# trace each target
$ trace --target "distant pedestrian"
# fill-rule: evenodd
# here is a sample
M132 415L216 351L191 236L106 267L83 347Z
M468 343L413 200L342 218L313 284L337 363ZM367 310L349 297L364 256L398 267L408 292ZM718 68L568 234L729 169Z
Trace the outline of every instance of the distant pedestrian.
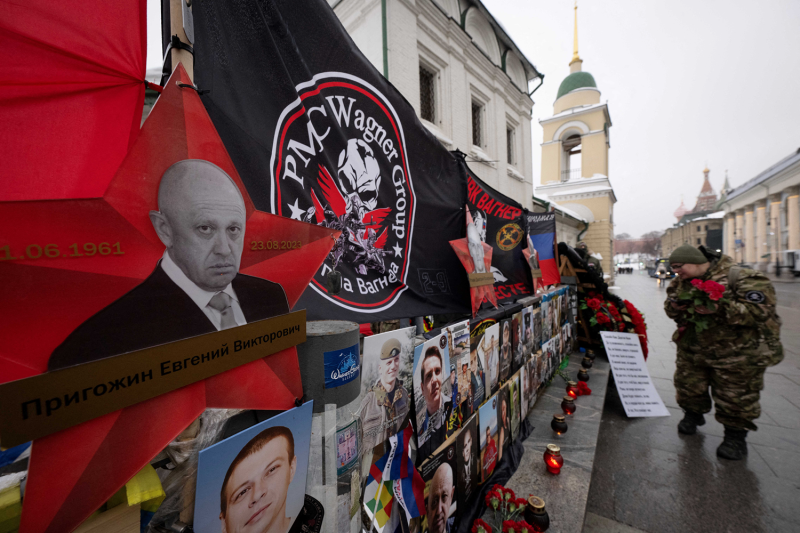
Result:
M716 406L715 418L726 427L724 440L717 450L717 456L737 461L747 455L746 436L748 430L758 430L753 421L760 416L759 395L764 386L763 376L766 368L780 362L784 355L779 338L780 320L776 313L776 296L771 282L761 272L737 266L729 256L710 252L703 247L697 248L684 244L671 253L669 261L677 276L668 287L665 311L679 326L671 339L677 344L677 366L674 378L677 402L686 414L678 426L679 433L691 435L705 422L703 414L711 411L712 397ZM713 310L695 303L686 297L693 290L692 280L713 281L725 286L723 298ZM693 313L707 316L710 327L698 335L689 319Z

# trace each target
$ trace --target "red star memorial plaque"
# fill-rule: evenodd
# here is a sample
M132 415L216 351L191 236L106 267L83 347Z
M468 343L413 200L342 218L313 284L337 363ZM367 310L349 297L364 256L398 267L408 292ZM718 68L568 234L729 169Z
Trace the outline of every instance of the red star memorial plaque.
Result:
M464 208L466 212L466 223L467 237L460 239L449 241L452 247L468 274L470 286L470 296L473 318L481 305L485 301L497 308L497 298L493 287L494 277L490 270L493 248L481 240L468 207Z
M178 161L198 158L215 164L232 178L243 195L246 213L244 244L239 273L280 283L292 308L331 248L338 234L325 228L257 211L184 69L179 64L131 148L114 175L86 174L95 180L87 190L101 191L96 197L79 194L71 200L62 194L57 173L31 183L31 191L24 191L25 180L21 175L13 197L0 197L0 279L4 279L2 297L4 309L0 323L0 384L46 373L50 354L80 325L136 287L151 274L165 250L147 214L157 206L158 184L165 170ZM20 531L26 533L71 531L99 507L207 408L289 409L303 394L296 350L292 347L189 385L37 439L33 442ZM58 193L49 198L46 190L51 184Z

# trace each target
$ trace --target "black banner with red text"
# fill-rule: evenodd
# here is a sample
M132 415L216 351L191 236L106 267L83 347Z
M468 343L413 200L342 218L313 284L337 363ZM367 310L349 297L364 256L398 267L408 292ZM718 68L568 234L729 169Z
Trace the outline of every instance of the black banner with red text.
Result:
M361 323L441 313L468 313L470 309L467 274L446 242L465 236L465 177L456 160L419 121L412 106L361 53L325 0L243 0L236 2L195 2L193 9L195 40L195 81L203 93L202 100L253 201L258 209L342 232L328 257L314 276L296 307L306 309L310 320L334 318ZM332 269L342 273L342 289L337 295L327 291L327 278Z
M515 201L496 191L477 178L465 163L461 162L465 170L467 178L468 206L482 240L493 247L491 271L495 278L494 289L499 303L509 302L533 293L531 273L522 252L526 245L526 233L527 223L523 207Z

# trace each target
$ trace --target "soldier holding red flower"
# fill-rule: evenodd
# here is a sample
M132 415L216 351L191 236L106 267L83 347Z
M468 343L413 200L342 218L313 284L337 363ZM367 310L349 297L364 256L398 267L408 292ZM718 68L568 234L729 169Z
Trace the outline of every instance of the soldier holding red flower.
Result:
M719 457L737 461L747 455L746 432L757 428L753 421L760 416L759 396L764 384L763 376L767 366L775 365L784 357L779 338L780 320L776 313L775 291L769 279L760 272L735 265L730 257L684 244L671 253L669 260L678 277L668 286L665 312L679 325L672 338L677 345L677 366L674 379L677 402L686 414L678 426L679 433L691 435L705 422L703 415L711 410L713 400L716 407L715 418L725 426L725 439L716 451Z

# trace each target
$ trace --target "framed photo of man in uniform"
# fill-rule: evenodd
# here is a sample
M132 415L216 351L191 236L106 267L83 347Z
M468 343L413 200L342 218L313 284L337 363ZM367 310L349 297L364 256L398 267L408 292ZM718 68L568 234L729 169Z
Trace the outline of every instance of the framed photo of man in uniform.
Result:
M257 531L261 533L287 533L302 510L307 497L305 492L311 434L312 401L280 414L200 451L198 465L193 530L198 533L227 533L239 531Z
M532 354L538 353L541 349L542 341L542 322L541 307L535 307L532 312L533 336L533 343Z
M486 482L492 475L499 459L499 454L498 417L497 412L498 396L494 394L479 410L478 416L480 444L481 476L482 482Z
M528 401L530 394L530 380L528 376L530 361L526 361L520 370L519 374L520 390L520 420L524 420L527 416L529 408Z
M511 439L512 443L516 439L519 432L520 418L520 371L510 378L508 386L509 405L510 415L510 421L511 425L510 429Z
M445 386L449 381L445 370L450 360L447 334L441 334L415 347L413 379L416 419L416 430L418 449L418 463L424 461L443 443L447 436L447 422L453 407L449 391Z
M511 374L513 358L513 347L512 318L502 320L499 324L500 328L500 365L499 378L500 382L507 380Z
M522 321L523 343L524 349L523 360L527 361L534 351L533 349L534 343L533 320L533 307L530 306L523 309L522 314Z
M542 375L541 373L542 384L545 384L549 381L552 363L552 346L553 344L551 340L546 341L548 342L543 343L542 348L542 352L541 357L543 366L542 367Z
M540 310L541 308L542 334L541 341L542 345L549 341L552 335L552 319L550 295L546 294L542 296Z
M463 365L466 362L469 369L470 345L469 321L466 320L446 327L445 332L447 333L450 353L450 378L451 389L450 393L451 403L453 407L449 418L447 436L452 435L460 426L463 419L471 414L473 401L477 391L477 378L471 376L469 371L465 373Z
M472 338L471 342L477 346L477 360L485 362L485 397L493 394L498 390L500 370L500 349L499 324L495 323L485 329L483 333Z
M410 327L371 336L365 338L362 359L361 403L359 409L363 437L362 444L366 453L399 431L404 425L411 408L412 374L414 347L415 327Z
M484 352L479 348L484 336L480 335L477 342L474 344L470 343L470 350L462 354L461 363L461 381L466 394L466 398L462 395L462 415L465 419L471 416L483 402L485 398L485 386L486 374L485 367Z
M521 311L512 316L511 325L512 323L512 340L513 356L510 374L516 373L522 365L525 359L525 354L523 330L523 312Z
M542 387L544 380L544 358L542 352L533 359L535 365L534 378L534 383L536 386L536 390L537 396Z
M541 356L536 353L527 364L527 382L528 380L527 394L522 397L528 402L528 411L532 410L535 403L538 397L539 389L541 382Z
M481 482L480 473L480 462L478 433L478 416L472 416L463 423L460 431L456 438L457 471L457 488L458 506L463 511L475 490Z

